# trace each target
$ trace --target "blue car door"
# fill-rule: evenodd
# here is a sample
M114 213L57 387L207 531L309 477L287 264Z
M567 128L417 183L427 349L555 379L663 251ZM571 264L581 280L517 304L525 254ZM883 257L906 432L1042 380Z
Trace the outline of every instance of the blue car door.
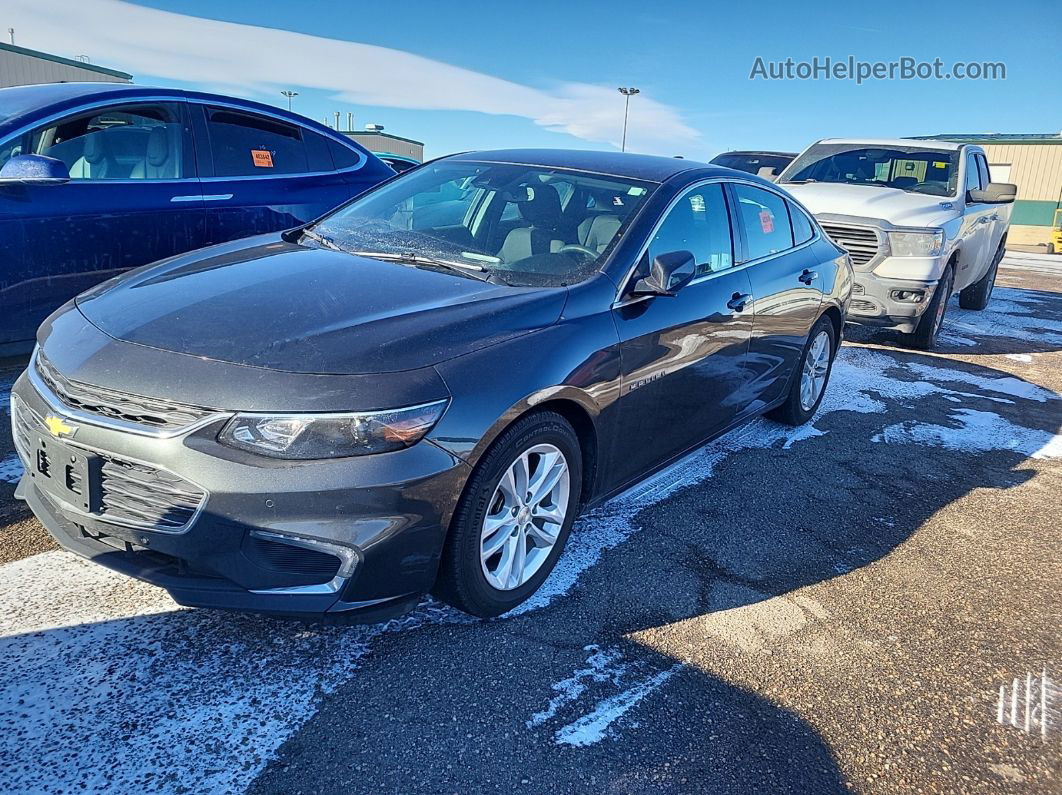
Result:
M16 135L17 140L2 144L18 154L40 154L63 161L69 172L70 182L49 185L11 184L0 186L0 215L6 252L0 270L0 351L15 352L30 345L38 325L47 315L75 295L120 272L198 247L205 243L205 216L183 100L119 104L79 111Z
M212 242L217 243L251 235L287 229L316 218L390 175L390 171L376 159L333 141L301 124L242 108L205 104L193 104L198 155L204 183L208 234ZM352 168L359 165L369 166L361 170Z

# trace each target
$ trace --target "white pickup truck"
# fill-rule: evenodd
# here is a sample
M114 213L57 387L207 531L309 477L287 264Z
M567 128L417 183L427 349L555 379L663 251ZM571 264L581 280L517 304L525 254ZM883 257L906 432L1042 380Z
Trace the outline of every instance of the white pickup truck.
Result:
M1003 253L1016 186L991 182L987 160L981 147L940 141L913 140L825 139L808 146L781 174L777 180L813 213L827 234L850 253L856 276L848 321L893 328L909 334L912 345L926 349L934 345L951 294L960 291L960 307L981 310L987 305Z

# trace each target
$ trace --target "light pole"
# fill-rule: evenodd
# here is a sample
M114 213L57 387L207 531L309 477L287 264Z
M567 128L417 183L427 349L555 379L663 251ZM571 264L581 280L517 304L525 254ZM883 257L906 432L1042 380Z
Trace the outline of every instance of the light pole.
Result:
M288 104L288 110L291 111L292 109L292 101L294 97L298 96L298 92L291 90L284 90L280 92L283 96L287 98Z
M638 88L630 87L619 87L618 91L625 96L625 105L621 151L625 152L626 139L630 97L641 92Z

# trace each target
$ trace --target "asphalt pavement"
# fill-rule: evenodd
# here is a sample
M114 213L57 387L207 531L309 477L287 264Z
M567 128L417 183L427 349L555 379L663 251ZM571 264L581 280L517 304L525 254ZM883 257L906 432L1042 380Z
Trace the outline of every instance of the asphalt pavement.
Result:
M979 314L950 305L941 346L931 353L909 351L891 334L850 328L823 405L810 425L793 430L762 419L730 433L579 520L563 558L541 593L511 615L476 621L429 600L404 619L364 627L318 627L262 617L178 608L164 593L57 551L12 492L19 468L6 427L0 440L0 792L370 792L1058 792L1062 786L1062 607L1062 257L1008 254L990 307ZM16 370L0 371L0 384L9 384Z

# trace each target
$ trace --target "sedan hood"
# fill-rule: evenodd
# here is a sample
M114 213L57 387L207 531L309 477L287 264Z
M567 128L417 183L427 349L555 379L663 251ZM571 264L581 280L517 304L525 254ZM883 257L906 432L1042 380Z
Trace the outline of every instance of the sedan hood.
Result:
M781 187L785 188L815 215L844 215L863 218L882 219L894 225L922 227L939 226L958 215L957 200L944 197L907 192L894 188L828 183L787 184L782 182Z
M110 337L139 345L220 361L299 373L359 374L402 371L432 365L557 322L567 291L509 288L455 275L369 259L329 250L304 248L272 235L197 251L126 275L81 296L76 304L86 319Z

